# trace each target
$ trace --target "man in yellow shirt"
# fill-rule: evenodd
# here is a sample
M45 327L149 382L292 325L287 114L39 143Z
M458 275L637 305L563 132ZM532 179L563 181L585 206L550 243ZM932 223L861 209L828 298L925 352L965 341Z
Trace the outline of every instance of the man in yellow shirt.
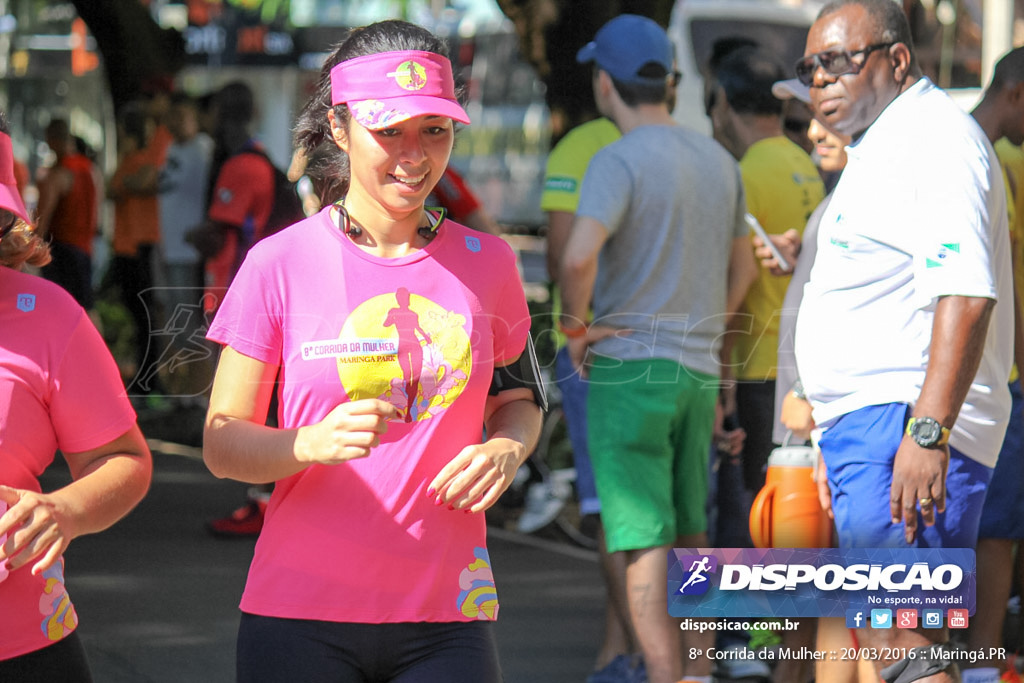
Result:
M817 169L807 152L783 133L783 102L772 93L772 84L785 78L783 68L755 45L736 48L721 59L714 71L708 94L707 108L715 138L738 160L749 214L771 235L794 230L800 233L826 192ZM735 316L723 352L723 380L735 378L735 404L726 399L726 413L734 412L738 425L747 432L738 465L732 457L718 462L717 521L713 543L720 547L751 547L747 521L753 496L764 486L766 464L773 446L775 386L780 315L790 277L774 275L763 267L746 295L739 314ZM773 675L776 681L801 680L810 673L808 664L786 662L777 667ZM797 633L785 633L785 647L792 648L813 645L814 628L805 628ZM745 675L740 672L725 671L720 664L719 674ZM737 465L743 477L736 476Z
M717 66L708 96L708 111L715 137L739 162L748 211L769 234L780 234L792 229L801 233L815 207L824 199L824 186L810 155L784 135L782 127L782 102L772 94L772 84L785 78L783 70L772 58L755 46L743 46L726 55ZM744 500L730 515L720 514L716 544L722 547L750 546L746 517L751 498L764 485L764 469L771 450L779 324L779 316L790 278L762 269L747 294L726 345L730 350L723 351L723 379L736 378L735 406L726 404L727 411L734 406L737 418L747 435L741 456L744 492L719 491L719 500Z
M970 623L967 646L983 652L1002 646L1003 625L1014 576L1014 548L1024 536L1024 421L1019 375L1024 359L1024 332L1021 319L1020 297L1024 272L1022 259L1024 206L1024 152L1020 149L1024 138L1024 48L1018 48L1005 55L996 66L992 82L972 114L994 147L1000 162L1006 187L1015 300L1014 368L1010 376L1011 416L982 510L976 549L978 578L977 615ZM1003 679L997 678L1005 662L1000 659L981 660L960 672L965 683L990 683L998 680L1020 681L1015 671L1005 670Z

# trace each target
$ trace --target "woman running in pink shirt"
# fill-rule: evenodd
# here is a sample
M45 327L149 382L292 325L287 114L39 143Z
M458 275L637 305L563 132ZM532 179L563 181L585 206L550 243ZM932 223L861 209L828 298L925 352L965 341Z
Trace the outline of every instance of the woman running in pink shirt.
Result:
M114 360L83 308L59 285L19 271L23 265L41 266L50 261L49 246L35 233L14 182L12 148L6 122L0 114L0 331L0 499L0 681L46 681L50 683L87 683L92 680L87 660L77 633L78 618L65 587L63 553L75 537L104 530L129 512L143 497L149 485L152 468L150 452L138 426ZM68 464L73 482L59 489L43 494L38 478L53 461L58 448Z
M513 253L503 240L459 225L423 204L448 164L457 123L470 123L458 100L444 43L421 27L389 20L352 31L325 63L318 88L299 116L295 142L309 155L328 145L327 170L338 190L337 203L255 245L242 265L208 334L223 346L205 429L204 457L213 474L255 484L276 482L242 599L237 659L238 681L325 680L349 682L494 683L502 680L491 623L498 615L498 601L486 540L485 511L497 501L537 441L543 397L529 339L530 320ZM264 426L276 380L280 428Z

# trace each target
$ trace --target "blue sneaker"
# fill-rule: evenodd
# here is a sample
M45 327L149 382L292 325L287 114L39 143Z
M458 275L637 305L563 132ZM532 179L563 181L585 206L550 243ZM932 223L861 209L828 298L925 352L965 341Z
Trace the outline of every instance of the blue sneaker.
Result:
M642 658L622 654L617 656L603 668L590 674L586 679L586 683L647 683L646 673Z

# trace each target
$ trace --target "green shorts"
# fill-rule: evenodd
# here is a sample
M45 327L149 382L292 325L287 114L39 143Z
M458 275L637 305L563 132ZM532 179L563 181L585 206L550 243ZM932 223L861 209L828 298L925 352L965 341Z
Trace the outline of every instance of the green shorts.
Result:
M660 359L619 362L608 360L590 370L587 420L590 449L607 545L610 552L648 548L674 544L678 536L701 533L707 530L708 456L713 431L714 409L718 394L718 378L683 367L676 362Z

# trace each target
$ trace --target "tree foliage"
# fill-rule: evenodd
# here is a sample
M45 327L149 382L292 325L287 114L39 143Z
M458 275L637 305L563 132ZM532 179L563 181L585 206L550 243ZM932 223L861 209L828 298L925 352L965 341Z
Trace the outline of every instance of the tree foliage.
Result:
M146 83L156 78L174 76L185 64L184 44L181 33L175 30L162 28L153 20L150 9L137 0L72 0L73 5L95 39L103 59L110 91L115 111L139 95Z
M618 14L633 13L651 17L663 26L668 26L673 0L496 0L503 13L513 22L524 55L546 87L546 98L552 115L553 137L557 139L573 126L596 116L589 68L575 63L576 52L593 37L600 26ZM88 26L103 57L115 111L138 95L147 81L176 74L185 64L184 42L179 31L161 28L153 19L147 6L138 0L72 0L72 4Z
M626 12L650 17L667 28L673 4L672 0L496 0L503 13L514 23L524 57L531 64L546 87L546 98L552 117L553 136L556 140L573 127L597 115L592 93L590 68L576 63L576 52L591 39L602 25L615 16Z

